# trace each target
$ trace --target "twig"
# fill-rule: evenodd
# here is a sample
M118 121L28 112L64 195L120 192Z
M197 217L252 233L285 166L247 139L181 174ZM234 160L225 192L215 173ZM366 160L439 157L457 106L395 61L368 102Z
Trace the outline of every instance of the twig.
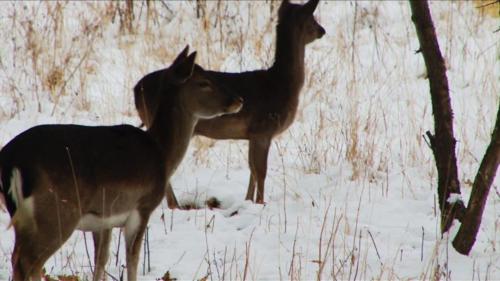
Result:
M176 209L172 209L171 212L171 217L170 228L170 232L174 231L173 230L173 226L174 222L173 224L174 220L173 221L174 214L174 210Z
M365 188L364 184L363 186L359 200L357 210L356 216L354 233L353 238L352 255L355 255L356 249L356 236L358 229L359 217L362 199L364 192ZM351 261L349 271L349 278L347 279L350 279L352 271L353 264Z
M205 222L204 232L206 249L207 262L208 266L208 270L207 274L210 276L210 280L213 280L212 273L212 268L210 260L210 252L208 240L208 232L207 230L212 220L215 217L214 214L207 224L207 208L205 208L204 216Z
M430 148L433 149L434 145L435 138L430 131L426 131L426 135L428 138L428 142L426 139L426 141L429 145Z
M83 234L84 240L84 244L85 250L87 257L90 269L91 269L92 274L94 274L94 269L92 265L91 259L88 248L86 236L86 232L84 230Z
M290 276L290 280L295 280L294 277L294 267L296 251L296 245L298 232L299 226L299 218L297 217L296 231L294 237L294 239L292 249L292 257L288 274Z
M422 136L424 140L428 146L428 147L432 149L431 142L430 144L430 139L426 138L426 135L422 135Z
M324 269L328 255L330 246L333 240L334 235L333 231L328 241L327 248L326 246L326 251L323 258L321 251L322 253L322 238L324 230L325 227L327 223L326 221L328 217L329 210L331 206L332 202L332 198L330 197L329 205L328 206L325 212L325 215L323 220L322 227L320 233L319 245L319 249L318 266L319 266L317 276L317 280L321 280L322 273ZM335 222L336 215L336 211L335 209L334 215L334 219L333 221ZM332 224L333 228L334 224Z
M215 251L213 251L213 258L215 266L217 273L218 280L222 279L221 278L219 268L219 266L217 262L217 259Z
M424 228L422 225L422 232L421 247L421 261L423 261L423 254L424 240L425 230L424 232Z
M149 227L150 226L146 227L144 239L144 245L143 254L144 252L143 259L143 275L146 275L146 260L147 262L147 272L148 274L151 270L150 261L150 256L149 237Z
M108 272L106 271L104 271L106 275L110 277L112 280L116 281L120 281L120 280Z
M378 251L377 246L373 237L370 231L368 229L367 231L370 237L375 248L376 253L378 258L381 263L381 265L383 264L381 260L381 257Z
M73 162L69 147L67 146L65 147L70 165L73 179L75 187L76 196L79 214L81 218L82 215L81 201L80 198L79 189Z
M119 229L118 242L117 249L115 257L115 265L117 268L119 261L119 256L121 240L122 228Z
M226 258L227 250L227 246L225 246L224 251L223 265L221 266L223 266L222 271L222 279L220 280L224 281L225 280L226 264Z
M483 8L488 6L493 5L497 3L500 3L500 1L496 0L498 1L495 1L488 3L477 6L476 8Z
M51 112L51 116L53 116L57 107L59 103L60 97L61 96L63 91L66 87L67 83L71 80L76 72L80 67L84 61L88 56L90 53L91 48L89 48L82 57L78 63L70 74L68 78L66 79L65 80L59 91L59 92L56 97L53 108Z
M249 265L250 253L251 243L255 229L254 227L250 235L249 241L245 243L246 247L245 246L246 255L244 269L243 281L247 280L247 276Z
M354 280L358 279L357 278L358 273L359 265L361 254L361 245L362 235L362 231L359 232L358 247L358 252L359 254L357 259L356 260L356 266L355 273L353 279Z

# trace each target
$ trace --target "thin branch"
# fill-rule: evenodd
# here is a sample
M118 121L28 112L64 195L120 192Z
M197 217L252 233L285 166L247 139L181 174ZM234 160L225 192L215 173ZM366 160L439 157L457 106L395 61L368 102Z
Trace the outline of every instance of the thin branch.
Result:
M478 233L489 191L497 172L500 161L500 104L499 106L495 126L492 135L491 141L486 151L474 181L466 213L462 224L460 227L458 232L453 241L453 245L456 250L463 254L468 255L474 244Z
M477 6L476 8L483 8L488 6L493 5L497 3L500 3L500 1L496 0L498 1L495 1L488 3Z

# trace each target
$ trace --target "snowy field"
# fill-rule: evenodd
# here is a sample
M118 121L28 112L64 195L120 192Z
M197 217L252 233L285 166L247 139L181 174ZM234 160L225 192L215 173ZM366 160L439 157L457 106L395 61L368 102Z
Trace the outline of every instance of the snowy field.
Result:
M222 201L222 209L169 210L164 201L152 216L149 227L149 254L140 256L140 280L155 280L167 273L178 280L441 280L500 280L500 180L497 176L490 193L476 244L469 257L458 254L450 244L459 223L454 224L451 236L440 237L436 189L437 175L431 151L422 136L433 127L428 81L422 56L414 53L419 47L407 2L384 1L380 2L322 1L316 11L317 19L327 31L327 35L306 47L306 79L296 120L290 129L274 140L270 154L264 206L243 201L248 182L246 141L216 141L196 137L172 181L179 203L201 203L212 195ZM209 69L237 72L268 67L273 62L276 12L279 4L262 1L208 1L204 14L196 18L196 2L154 1L148 14L145 3L135 3L131 33L124 30L119 11L126 2L2 2L0 9L0 147L30 126L45 123L113 124L126 123L137 125L141 123L134 109L132 88L143 75L168 65L187 43L198 52L198 63ZM473 180L490 138L500 98L500 79L498 19L481 13L472 2L435 1L430 5L442 53L446 61L453 106L459 170L463 197L467 203ZM45 265L49 275L78 275L81 280L91 280L92 241L90 233L75 232L69 241ZM8 214L0 210L0 280L9 280L11 273L10 255L15 241ZM125 263L123 240L115 229L108 268L108 280L120 279Z

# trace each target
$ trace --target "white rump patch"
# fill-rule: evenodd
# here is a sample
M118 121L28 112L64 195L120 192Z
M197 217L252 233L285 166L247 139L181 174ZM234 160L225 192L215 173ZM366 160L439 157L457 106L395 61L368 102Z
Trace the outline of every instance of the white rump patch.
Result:
M13 168L10 183L10 187L7 187L9 197L10 195L13 201L17 208L20 204L22 202L24 198L22 188L22 179L20 170L17 168Z
M11 197L13 201L17 208L11 222L21 227L25 227L29 225L35 223L32 220L34 216L34 200L33 195L25 199L22 189L22 180L21 171L17 168L14 167L12 171L11 179L7 194ZM31 225L31 227L35 227L35 225Z
M5 198L4 193L5 192L3 188L2 174L2 170L0 168L0 211L6 211L6 202Z

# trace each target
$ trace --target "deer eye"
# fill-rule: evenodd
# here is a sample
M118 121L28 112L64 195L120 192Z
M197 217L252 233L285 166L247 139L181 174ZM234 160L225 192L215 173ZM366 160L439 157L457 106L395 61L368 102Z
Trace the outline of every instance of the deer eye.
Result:
M198 86L201 88L207 88L211 86L210 82L208 80L205 80L198 82Z

